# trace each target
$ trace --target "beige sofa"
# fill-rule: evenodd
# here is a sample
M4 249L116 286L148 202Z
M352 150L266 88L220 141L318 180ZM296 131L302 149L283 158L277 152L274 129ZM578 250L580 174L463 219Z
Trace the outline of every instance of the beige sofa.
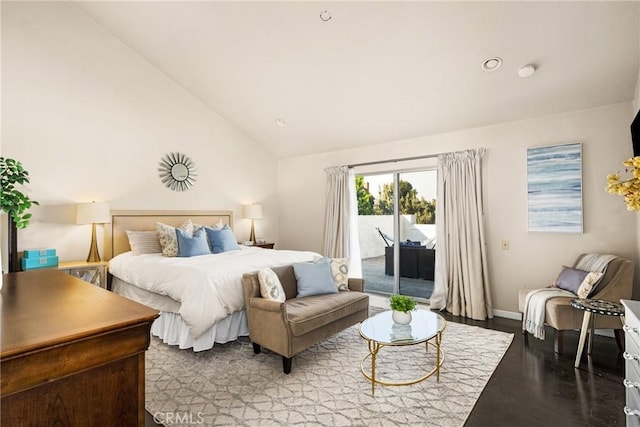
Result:
M621 258L615 258L608 266L606 272L591 299L597 299L619 303L621 299L630 299L632 294L634 266L632 261ZM570 304L572 297L556 297L549 299L546 303L545 324L555 329L554 347L555 353L563 353L563 330L581 330L584 311L573 308ZM596 329L613 329L620 349L622 347L622 324L619 317L605 316L595 316L594 323ZM524 289L519 291L519 308L520 314L524 312L526 296L533 289ZM573 266L578 264L585 254L581 254Z
M282 356L284 373L290 374L292 357L315 343L368 318L369 296L363 293L364 283L362 279L348 279L349 291L341 291L337 293L296 298L297 292L297 284L292 265L272 268L279 278L286 294L286 301L282 303L261 298L257 272L244 274L242 282L250 337L256 354L260 352L262 346Z

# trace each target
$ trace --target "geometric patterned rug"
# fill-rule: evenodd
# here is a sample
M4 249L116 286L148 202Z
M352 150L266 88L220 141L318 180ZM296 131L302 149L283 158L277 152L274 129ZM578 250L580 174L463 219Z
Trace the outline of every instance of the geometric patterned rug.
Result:
M154 336L146 356L146 408L157 422L170 426L214 425L263 426L301 425L306 426L370 426L405 425L462 426L482 391L513 339L512 334L447 321L443 336L442 348L445 354L438 383L435 375L419 383L407 386L391 386L377 385L372 397L370 381L361 373L361 360L368 352L366 342L359 334L357 324L313 346L294 357L291 375L283 374L281 357L264 349L256 356L247 337L225 344L216 344L213 349L197 353L166 345ZM399 347L384 347L378 354L376 377L398 381L420 377L434 366L435 351L433 346L415 345ZM364 365L367 370L371 367L368 359Z

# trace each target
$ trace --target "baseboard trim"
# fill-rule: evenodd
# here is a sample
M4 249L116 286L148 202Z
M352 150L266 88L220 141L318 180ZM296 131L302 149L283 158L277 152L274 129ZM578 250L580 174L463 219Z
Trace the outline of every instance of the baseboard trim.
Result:
M493 312L494 316L497 317L506 318L516 320L522 320L522 314L518 312L514 312L503 310L494 309Z

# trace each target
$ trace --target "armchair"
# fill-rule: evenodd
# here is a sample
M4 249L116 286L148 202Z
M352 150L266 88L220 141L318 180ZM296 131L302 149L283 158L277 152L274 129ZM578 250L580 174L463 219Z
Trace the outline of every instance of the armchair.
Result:
M610 262L605 273L597 287L596 293L589 298L615 302L619 302L622 299L630 299L632 294L634 266L632 261L618 257ZM545 324L555 329L554 347L555 353L562 353L563 347L563 331L568 330L580 330L582 326L583 312L570 306L571 297L556 297L549 299L546 303ZM597 316L594 320L596 329L613 329L619 346L622 342L622 325L619 318L606 316ZM519 292L519 313L524 313L526 296L533 289L524 289ZM578 257L574 266L578 264L585 254Z

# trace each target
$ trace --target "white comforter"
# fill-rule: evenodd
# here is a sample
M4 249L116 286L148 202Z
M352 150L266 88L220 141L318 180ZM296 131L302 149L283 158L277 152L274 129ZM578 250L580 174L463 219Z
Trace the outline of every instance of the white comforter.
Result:
M159 254L141 255L135 256L130 252L118 255L109 262L109 272L115 276L140 288L162 295L166 295L180 303L179 313L190 329L191 334L195 340L213 325L229 315L244 308L244 300L241 280L243 273L259 270L264 267L283 265L312 260L321 256L317 253L305 251L270 250L253 247L241 247L241 249L222 253L185 258L177 257L164 257Z

